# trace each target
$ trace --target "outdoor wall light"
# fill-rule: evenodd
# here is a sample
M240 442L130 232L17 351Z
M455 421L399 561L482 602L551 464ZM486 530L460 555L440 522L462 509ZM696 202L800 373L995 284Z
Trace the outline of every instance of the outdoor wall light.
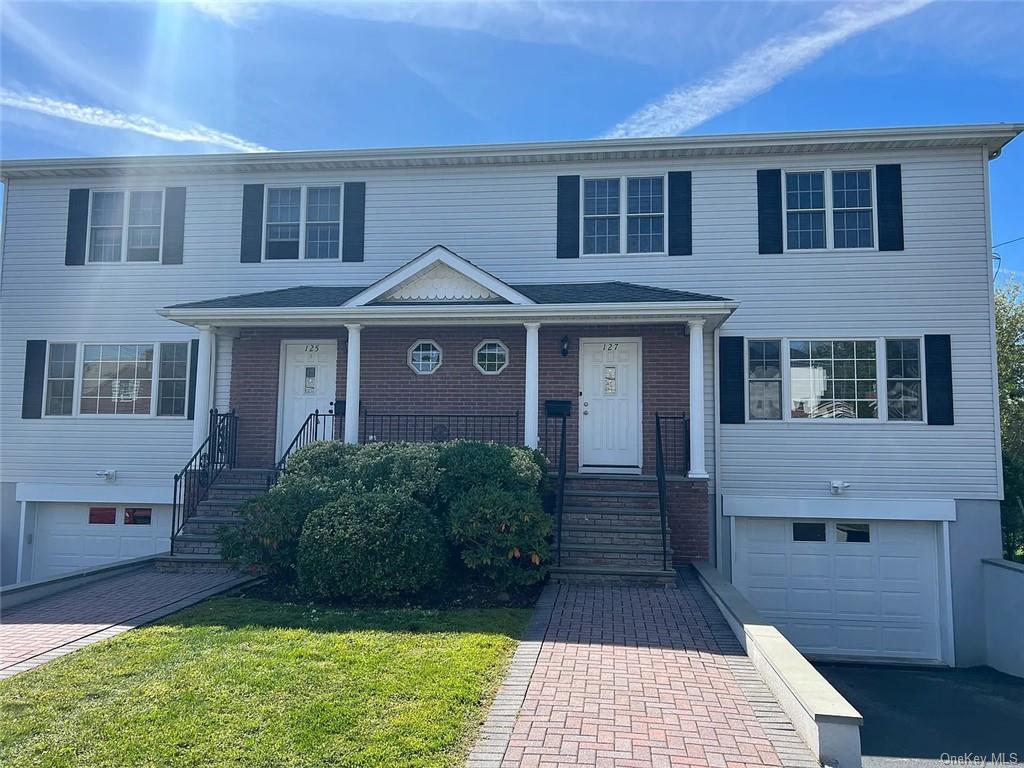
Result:
M567 357L569 353L570 343L570 338L566 335L561 338L560 343L560 352L562 357Z

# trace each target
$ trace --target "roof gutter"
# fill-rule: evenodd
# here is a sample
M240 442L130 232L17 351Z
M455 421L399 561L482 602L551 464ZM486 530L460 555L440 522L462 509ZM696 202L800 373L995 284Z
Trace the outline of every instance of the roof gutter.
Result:
M183 173L187 172L230 173L244 171L301 170L305 168L360 169L473 165L503 165L523 163L650 159L723 155L785 153L858 149L894 149L919 147L986 146L991 157L997 156L1003 146L1024 131L1024 124L999 123L975 125L672 137L409 148L122 157L15 160L0 163L0 179L74 175L123 175L145 173Z
M723 322L738 308L739 303L734 301L711 302L665 302L586 304L511 305L458 305L329 307L301 308L252 308L238 309L187 307L158 309L159 314L173 321L192 326L211 325L228 327L251 326L282 326L360 323L379 325L397 325L428 321L435 324L460 324L472 321L494 324L517 324L522 321L555 322L562 324L583 324L597 321L678 322L691 317L720 317Z

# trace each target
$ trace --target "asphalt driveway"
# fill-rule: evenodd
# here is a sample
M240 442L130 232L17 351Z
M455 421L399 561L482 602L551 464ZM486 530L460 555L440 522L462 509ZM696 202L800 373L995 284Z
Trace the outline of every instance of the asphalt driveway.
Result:
M865 768L910 768L957 765L1010 765L1024 762L1024 680L999 673L986 667L962 669L896 667L817 663L816 668L863 714L862 747Z

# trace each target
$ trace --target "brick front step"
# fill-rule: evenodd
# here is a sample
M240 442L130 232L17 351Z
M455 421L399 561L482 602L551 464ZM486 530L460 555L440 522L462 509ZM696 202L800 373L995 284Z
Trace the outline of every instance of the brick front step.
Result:
M220 529L226 526L239 526L245 524L246 520L240 517L216 516L209 517L197 515L189 519L184 525L181 534L217 535Z
M219 555L172 555L155 559L156 570L163 572L192 573L196 572L225 573L238 573L238 569L233 565L224 561Z
M656 491L618 491L577 489L573 488L565 490L565 506L596 508L617 508L652 509L657 510L658 504L658 495Z
M575 490L594 490L625 491L657 491L657 478L652 475L605 474L573 473L566 476L566 487Z
M590 545L609 546L619 545L627 547L633 546L654 547L660 549L662 545L662 535L660 529L632 530L622 528L578 527L567 527L563 526L562 536L563 548L567 545L574 546Z
M609 583L613 584L622 583L634 583L669 586L674 585L677 577L674 571L661 569L660 565L654 568L638 568L599 566L577 566L564 564L551 569L551 576L554 581Z
M220 549L218 538L216 534L203 534L181 533L176 536L172 548L172 556L185 555L214 555L219 557Z
M200 516L204 517L231 518L238 518L238 510L242 502L235 500L213 499L207 499L199 503L197 510Z
M595 526L600 527L615 527L631 529L653 528L660 530L661 522L659 509L566 507L563 511L563 530L567 527Z
M576 544L563 541L561 548L561 561L562 565L597 566L606 565L639 568L661 568L663 563L663 552L659 541L656 546L647 546L618 543L609 545L585 543ZM673 553L669 549L669 563Z

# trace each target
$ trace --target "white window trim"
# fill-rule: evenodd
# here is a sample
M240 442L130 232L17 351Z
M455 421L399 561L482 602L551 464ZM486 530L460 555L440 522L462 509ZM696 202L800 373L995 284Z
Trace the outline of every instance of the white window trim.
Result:
M263 211L263 220L261 242L261 261L269 263L290 263L307 260L313 262L334 263L343 261L342 247L345 189L344 182L326 181L322 183L284 183L266 184L264 188ZM339 249L337 258L306 258L307 192L308 188L324 188L326 187L338 187L340 191L339 202ZM268 259L266 255L270 222L268 220L270 189L295 189L300 189L300 205L298 259Z
M875 166L841 166L802 168L796 167L782 169L781 187L782 201L782 227L784 243L784 252L797 254L810 253L837 252L837 253L878 252L878 219L877 186L875 176ZM872 223L873 247L839 248L834 247L834 233L832 185L832 173L845 171L868 171L871 179ZM823 173L823 184L825 220L825 248L790 248L788 241L788 198L786 192L786 178L788 173Z
M484 339L473 349L473 364L480 373L487 376L495 376L499 375L508 367L510 360L510 353L509 349L505 343L499 339ZM500 368L494 371L485 370L479 363L478 358L478 354L481 348L488 344L496 344L504 350L505 354L505 362Z
M928 420L926 389L927 384L924 354L924 335L919 333L890 333L883 336L802 335L794 336L758 336L744 337L743 350L744 378L744 409L746 425L814 424L868 425L891 424L906 428L927 426ZM823 339L833 341L874 341L876 350L876 365L877 417L872 419L848 418L841 419L819 418L792 418L792 406L789 343L808 339ZM922 416L921 420L892 420L888 419L887 370L885 356L885 339L918 340L921 364ZM750 341L780 341L780 364L782 368L782 419L752 419L750 415L749 372L749 345Z
M188 394L192 371L192 346L189 340L147 341L95 341L81 342L57 340L47 340L44 370L42 419L66 420L76 418L92 419L141 420L147 419L168 420L188 420ZM80 410L80 402L84 361L84 346L102 344L117 345L127 344L138 345L154 345L154 354L150 410L148 414L144 413L128 414L83 414ZM158 404L159 366L162 344L185 343L188 349L186 383L186 397L185 412L180 415L157 415ZM74 345L76 349L75 372L73 391L73 406L71 414L47 414L46 393L49 380L50 345L65 344Z
M164 242L163 238L166 209L166 190L162 188L138 187L140 188L102 188L90 189L87 216L86 264L100 266L107 266L128 264L133 265L157 265L162 264ZM160 239L158 250L158 259L151 261L129 261L127 257L128 249L128 241L130 198L132 192L159 192L161 196ZM119 192L123 194L123 217L121 227L121 253L119 261L95 261L91 259L93 197L94 192Z
M97 502L95 503L88 503L85 507L85 525L100 528L127 527L153 528L156 515L156 506L152 504L124 504ZM109 508L111 507L115 508L115 520L113 524L89 523L89 513L92 508ZM139 509L149 509L151 513L150 523L145 525L139 524L129 524L125 522L126 511L128 508Z
M668 230L669 202L667 172L660 173L639 173L618 175L614 174L581 176L579 195L579 255L586 258L624 256L632 257L643 256L663 256L668 254ZM663 221L663 243L664 247L661 251L639 252L628 252L627 242L628 220L628 179L658 178L662 178L664 209L662 213ZM586 253L584 243L584 223L587 216L585 212L585 187L587 181L617 179L619 183L619 248L618 252L596 253ZM643 217L648 214L638 214Z
M410 345L407 351L407 364L412 371L418 375L433 375L442 367L444 359L443 347L433 339L426 338L424 339L418 339ZM437 366L433 369L428 371L419 370L414 365L412 359L413 350L421 344L432 344L438 351L439 358Z

